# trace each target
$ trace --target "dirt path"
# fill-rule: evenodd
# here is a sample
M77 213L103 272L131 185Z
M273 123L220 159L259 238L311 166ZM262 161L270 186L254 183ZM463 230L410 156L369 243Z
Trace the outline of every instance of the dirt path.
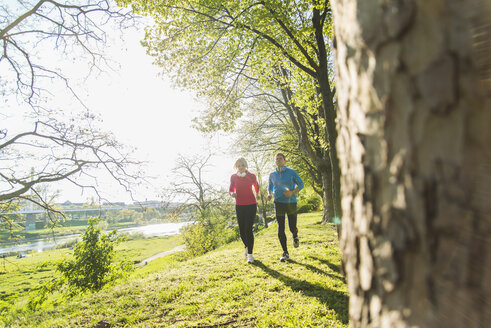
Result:
M164 256L177 252L185 250L185 245L179 245L168 251L163 251L165 252L158 253L148 258L147 258L140 262L140 265L144 265L151 261Z

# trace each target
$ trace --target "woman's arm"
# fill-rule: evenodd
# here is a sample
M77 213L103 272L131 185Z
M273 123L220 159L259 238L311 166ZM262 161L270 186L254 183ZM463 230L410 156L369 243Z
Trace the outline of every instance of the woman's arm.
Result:
M233 197L235 197L236 186L235 185L235 180L233 176L231 176L229 190L229 194Z

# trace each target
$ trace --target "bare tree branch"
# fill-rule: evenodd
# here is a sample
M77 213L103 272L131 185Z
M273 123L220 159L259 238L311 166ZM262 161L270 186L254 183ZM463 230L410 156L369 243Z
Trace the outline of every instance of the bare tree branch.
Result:
M107 36L101 26L110 21L118 23L122 26L129 26L135 23L130 11L119 8L110 0L70 0L63 3L51 0L31 0L0 7L0 14L4 18L0 25L0 42L2 46L0 56L0 66L4 61L6 66L15 77L15 92L23 98L31 107L39 107L38 101L44 91L43 80L58 78L67 83L68 79L56 67L48 67L40 49L56 49L63 53L75 53L80 57L90 57L91 70L98 67L99 63L105 61L104 57L97 49L104 45ZM74 97L80 101L73 89L69 87Z
M186 157L182 155L178 157L174 171L175 176L172 185L173 192L183 197L185 203L194 208L201 213L205 211L212 206L221 204L219 192L215 188L205 181L204 174L209 164L212 154L208 154L210 155L202 156Z
M47 211L51 221L55 223L62 214L53 206L51 201L38 191L41 186L67 181L84 190L89 189L103 200L98 179L102 171L132 196L132 191L137 183L145 181L141 167L143 163L131 157L132 151L115 140L114 136L101 130L97 125L97 119L88 109L70 83L70 77L61 64L68 54L87 63L89 72L95 69L102 70L107 66L108 60L101 49L106 45L106 24L110 22L121 29L136 24L135 18L130 11L117 7L112 0L22 0L0 6L0 65L2 72L0 83L0 93L5 96L14 95L28 104L33 110L23 130L10 132L7 128L0 129L0 204L2 211L13 207L8 205L28 201ZM58 97L61 91L48 88L55 82L62 85L62 89L69 92L75 100L86 109L82 114L66 117L67 107L57 113L51 106L49 97Z

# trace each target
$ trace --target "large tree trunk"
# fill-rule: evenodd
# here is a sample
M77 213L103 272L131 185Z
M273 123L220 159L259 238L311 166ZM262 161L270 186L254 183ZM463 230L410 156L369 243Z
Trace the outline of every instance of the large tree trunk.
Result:
M337 150L336 142L338 135L336 128L336 110L332 100L333 94L330 92L322 92L323 106L326 113L325 117L326 119L327 141L329 145L329 158L328 160L331 166L331 181L332 195L335 217L341 217L342 213L340 190L340 179L341 177L339 160ZM319 79L319 83L321 87L321 90L329 90L329 85L327 81L327 70L325 71L326 79Z
M321 174L322 180L322 190L323 210L323 214L322 223L327 223L332 221L335 216L334 199L333 194L332 171L330 165L325 165L318 168Z
M491 266L489 237L491 232L491 108L489 99L479 80L481 75L473 45L473 15L481 14L489 22L489 1L482 0L479 12L470 12L471 3L457 0L402 1L335 0L333 5L337 43L337 92L340 110L338 114L338 147L342 176L341 183L343 216L341 243L350 297L350 327L486 327L491 321L490 289Z
M312 21L315 32L317 44L319 51L317 55L319 66L317 70L317 80L319 84L319 91L322 97L323 111L318 114L325 119L325 129L326 141L329 145L329 162L331 166L332 179L332 191L335 216L341 216L342 210L341 206L340 185L340 169L336 143L338 135L336 127L336 107L334 103L334 92L331 88L329 77L329 71L328 54L324 36L324 26L325 22L318 9L314 8L313 13Z
M337 135L335 128L335 117L334 106L332 102L332 96L327 78L327 69L325 73L326 78L324 82L320 84L320 90L323 100L323 106L319 106L319 115L325 119L327 128L326 135L328 139L324 141L329 144L329 152L317 149L313 145L308 135L307 119L299 108L295 104L292 100L292 91L288 86L282 85L279 86L284 102L285 109L287 110L290 120L296 133L297 133L300 151L311 160L313 164L317 167L322 179L322 184L323 214L322 223L327 223L340 216L339 177L339 165L335 148L331 146L335 142ZM288 78L289 72L281 66L278 73L284 77ZM335 163L331 159L335 157Z

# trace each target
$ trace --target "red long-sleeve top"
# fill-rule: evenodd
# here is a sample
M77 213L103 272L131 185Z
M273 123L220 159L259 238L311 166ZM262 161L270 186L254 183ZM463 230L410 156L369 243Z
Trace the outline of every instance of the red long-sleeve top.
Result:
M257 194L259 191L259 186L255 175L247 171L245 177L240 177L236 174L232 174L229 190L229 194L236 193L235 201L237 205L249 205L257 203L256 199L253 193L253 187Z

